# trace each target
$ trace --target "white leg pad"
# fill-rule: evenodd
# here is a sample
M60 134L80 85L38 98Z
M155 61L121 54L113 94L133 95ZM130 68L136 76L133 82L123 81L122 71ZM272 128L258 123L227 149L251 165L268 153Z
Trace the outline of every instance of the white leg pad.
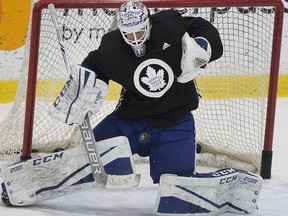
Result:
M55 153L49 155L17 163L4 168L1 171L1 177L3 181L2 185L2 198L5 197L9 200L11 204L16 206L27 205L55 198L92 188L97 185L94 179L86 152L83 146Z
M161 176L159 189L155 207L155 211L160 215L189 215L193 216L200 215L204 216L209 215L221 215L226 212L241 213L253 213L257 208L257 202L262 185L263 180L260 176L241 170L237 170L226 168L212 173L202 174L196 174L190 177L183 177L167 174Z
M8 200L11 204L16 206L31 205L31 204L90 189L100 185L95 180L91 167L89 157L84 146L78 147L40 157L11 165L2 169L0 175L2 182L1 186L2 190L2 198ZM138 186L140 179L140 175L136 174L133 161L131 155L130 147L127 138L123 137L117 137L96 143L97 149L100 153L101 161L103 157L103 167L109 171L114 171L110 168L116 165L119 160L120 164L117 168L117 173L108 173L108 177L106 185L107 188L116 187L127 187Z

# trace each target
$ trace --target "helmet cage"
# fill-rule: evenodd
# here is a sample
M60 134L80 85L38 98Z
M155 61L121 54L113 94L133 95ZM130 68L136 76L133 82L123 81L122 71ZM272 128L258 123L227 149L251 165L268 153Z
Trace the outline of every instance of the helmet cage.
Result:
M119 27L121 33L126 43L132 46L141 46L145 41L149 39L150 33L150 24L148 19L147 22L141 24L137 26L125 28L121 27L121 28ZM132 39L131 36L128 38L128 35L132 34ZM140 32L140 36L139 38L139 34Z
M121 33L126 43L132 46L141 46L145 41L149 39L150 33L150 21L148 15L149 14L147 9L141 2L135 1L130 1L126 3L125 3L120 7L118 20L119 22L118 26ZM129 38L127 37L129 34ZM139 36L140 33L140 38Z

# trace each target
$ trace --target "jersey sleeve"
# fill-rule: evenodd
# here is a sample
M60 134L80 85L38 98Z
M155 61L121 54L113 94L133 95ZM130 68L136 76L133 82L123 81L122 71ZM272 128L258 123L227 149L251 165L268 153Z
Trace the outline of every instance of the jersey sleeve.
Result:
M101 53L99 49L97 50L91 51L88 55L83 61L81 64L82 66L87 68L93 71L97 74L97 79L99 79L103 81L107 84L109 83L109 77L108 79L104 73L104 67L102 63L101 57Z
M188 34L193 38L198 37L203 37L209 41L211 48L212 54L210 60L210 62L215 60L221 57L223 53L223 47L221 39L218 30L208 21L200 17L185 17L184 19L188 25L187 30Z

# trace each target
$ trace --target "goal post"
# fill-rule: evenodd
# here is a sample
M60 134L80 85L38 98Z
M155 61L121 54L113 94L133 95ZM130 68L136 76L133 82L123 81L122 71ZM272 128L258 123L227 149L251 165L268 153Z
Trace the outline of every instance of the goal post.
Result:
M202 96L198 110L193 111L196 127L196 138L202 149L203 153L226 155L232 159L253 165L263 178L271 178L273 133L276 103L284 7L281 0L252 0L248 1L238 0L142 0L152 13L156 13L161 10L173 9L178 10L184 16L200 16L208 20L219 30L224 48L224 54L220 59L209 64L204 75L196 80ZM40 152L51 152L60 148L66 149L71 146L77 133L77 127L66 125L53 119L47 115L46 111L58 94L65 83L66 73L52 21L48 11L48 4L53 3L56 9L62 35L71 63L81 63L88 53L100 45L101 37L113 28L116 9L125 1L107 0L39 0L33 6L32 17L26 45L26 49L15 101L11 111L0 125L0 155L6 158L12 155L19 155L21 151L21 160L29 159L33 150ZM121 87L111 81L109 95L99 113L94 116L91 124L95 125L114 109L119 97Z

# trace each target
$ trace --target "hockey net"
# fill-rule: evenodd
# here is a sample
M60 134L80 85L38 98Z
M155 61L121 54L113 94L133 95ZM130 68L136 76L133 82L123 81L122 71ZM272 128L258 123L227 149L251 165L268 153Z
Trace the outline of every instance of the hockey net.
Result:
M256 171L260 171L262 151L272 151L272 141L277 82L279 62L281 27L281 19L282 8L281 1L240 1L236 0L226 1L173 1L145 1L152 13L172 8L180 11L183 16L200 16L208 20L219 30L224 47L224 55L218 60L209 64L204 75L196 80L202 96L199 109L193 112L196 124L197 141L201 146L202 155L224 155L221 160L225 163L228 159L251 165ZM46 110L53 102L65 83L67 74L47 5L52 2L56 6L58 20L70 62L79 63L87 56L88 52L95 49L99 46L102 36L109 31L113 26L116 9L122 2L89 0L83 1L70 0L40 1L34 4L33 16L26 44L26 49L16 97L13 106L5 119L0 124L0 153L2 160L19 160L22 150L31 148L33 152L52 152L58 149L65 149L81 144L81 136L77 131L77 127L66 125L48 116ZM101 111L92 118L93 127L108 114L112 112L118 100L121 87L111 81L109 94ZM215 164L216 157L204 160ZM33 97L35 87L35 106Z

